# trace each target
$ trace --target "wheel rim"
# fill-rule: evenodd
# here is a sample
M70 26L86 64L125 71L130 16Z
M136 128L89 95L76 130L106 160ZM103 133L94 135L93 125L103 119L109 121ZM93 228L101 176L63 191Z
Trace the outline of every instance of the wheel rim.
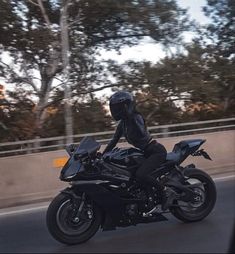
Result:
M178 205L179 205L181 210L187 213L194 214L192 213L197 213L203 210L204 210L206 203L207 197L208 199L207 190L207 186L205 182L200 180L196 178L189 178L188 180L187 178L187 183L192 184L198 184L199 186L194 187L190 188L194 191L194 193L198 194L197 198L193 201L195 202L187 202L179 200L178 201Z
M93 212L92 207L91 207L86 204L84 204L83 213L83 218L86 212L87 214L87 219L81 218L72 218L71 212L73 208L72 209L72 204L70 200L67 200L62 203L57 212L56 217L56 221L59 228L64 234L71 235L79 235L83 233L89 229L93 221ZM92 218L89 219L88 216L89 216L92 215Z

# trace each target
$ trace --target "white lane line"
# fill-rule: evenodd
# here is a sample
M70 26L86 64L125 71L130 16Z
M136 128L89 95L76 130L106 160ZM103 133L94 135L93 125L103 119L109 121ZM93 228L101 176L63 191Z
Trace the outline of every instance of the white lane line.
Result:
M214 181L221 181L230 179L235 178L235 175L230 175L228 176L221 177L213 178Z
M0 212L0 218L1 216L14 215L24 213L35 211L43 210L47 209L49 204L46 206L42 206L29 208L18 210L4 212ZM219 181L229 180L230 179L235 178L235 175L228 175L230 176L217 177L213 178L213 180L218 182Z
M0 218L1 216L12 215L24 213L35 211L47 209L49 207L47 206L39 206L41 207L36 207L24 209L11 211L5 212L0 212Z

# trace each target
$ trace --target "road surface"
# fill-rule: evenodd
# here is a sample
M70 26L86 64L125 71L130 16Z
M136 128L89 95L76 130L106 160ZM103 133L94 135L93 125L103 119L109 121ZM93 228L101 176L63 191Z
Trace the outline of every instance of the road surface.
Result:
M179 221L169 214L169 220L150 224L134 226L127 228L119 228L115 231L98 232L90 241L81 245L71 246L66 246L54 240L50 235L47 230L45 222L46 209L42 207L16 211L0 211L0 253L32 253L36 252L57 253L92 253L117 253L126 252L142 253L146 252L173 253L227 253L231 237L232 230L235 219L235 178L227 177L216 180L218 195L216 206L214 210L207 218L200 222L189 224L185 224Z

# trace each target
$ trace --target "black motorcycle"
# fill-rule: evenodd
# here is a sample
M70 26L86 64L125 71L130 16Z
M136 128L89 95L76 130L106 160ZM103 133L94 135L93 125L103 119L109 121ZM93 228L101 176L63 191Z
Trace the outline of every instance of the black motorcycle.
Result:
M155 188L143 187L135 178L135 172L140 165L146 160L141 150L134 148L116 148L102 156L98 151L100 148L100 144L90 137L86 137L81 141L79 146L72 145L65 147L70 157L60 173L60 180L69 182L70 187L65 189L57 196L53 200L49 206L47 212L47 224L49 231L54 238L59 241L66 244L79 244L88 240L101 228L104 230L113 230L117 227L124 227L141 223L147 223L166 220L168 219L162 214L168 213L161 210L161 197ZM192 140L183 140L175 145L172 152L168 153L166 162L151 173L155 179L165 186L165 190L174 194L172 202L169 210L175 217L184 222L192 222L199 221L206 217L212 210L216 201L216 190L215 185L211 177L191 164L185 167L179 166L189 155L198 156L203 156L207 159L211 159L203 149L199 150L199 147L207 140L197 139Z

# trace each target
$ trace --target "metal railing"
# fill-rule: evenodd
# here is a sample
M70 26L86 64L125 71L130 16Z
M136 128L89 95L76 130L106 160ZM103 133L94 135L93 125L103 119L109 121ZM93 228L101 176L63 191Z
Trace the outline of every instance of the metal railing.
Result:
M235 118L227 118L225 119L219 119L203 121L192 122L172 124L168 125L152 126L148 128L151 134L154 138L167 137L186 135L210 132L229 130L235 130ZM66 145L66 136L58 136L60 137L55 137L36 139L27 140L14 142L10 142L0 143L0 157L10 156L22 154L28 154L38 152L50 151L63 149ZM95 138L99 142L102 144L106 144L110 139L114 131L106 131L102 132L79 134L72 136L75 144L78 144L84 136L91 136ZM124 141L124 138L120 139Z

